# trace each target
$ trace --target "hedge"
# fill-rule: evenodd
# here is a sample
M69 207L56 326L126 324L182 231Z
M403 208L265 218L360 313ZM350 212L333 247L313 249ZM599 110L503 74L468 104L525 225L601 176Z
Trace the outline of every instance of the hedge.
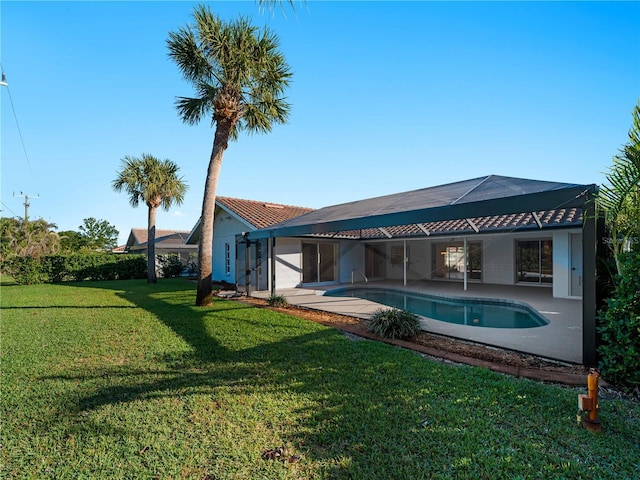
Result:
M4 261L1 270L11 276L19 284L58 283L68 281L103 280L136 279L147 278L147 264L145 255L97 253L84 254L50 255L38 258L26 257L14 257Z
M599 367L604 378L614 384L638 388L640 384L640 247L636 246L633 251L622 256L623 272L617 279L616 285L611 297L606 300L606 304L599 312L598 317L599 323L600 343L598 348L600 356L600 363Z

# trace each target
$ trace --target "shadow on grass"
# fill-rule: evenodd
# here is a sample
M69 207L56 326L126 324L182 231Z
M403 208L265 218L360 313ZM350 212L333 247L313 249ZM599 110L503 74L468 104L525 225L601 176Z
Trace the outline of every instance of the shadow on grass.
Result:
M337 331L293 317L229 300L217 300L211 307L201 308L193 306L194 290L191 284L162 281L153 286L131 283L116 293L124 300L150 313L189 345L188 351L167 352L158 356L158 369L135 371L125 365L95 369L75 375L46 375L40 378L45 380L94 383L89 393L78 396L76 391L65 400L65 411L59 414L63 418L109 405L163 397L184 397L205 392L215 398L217 389L231 389L246 395L274 397L300 395L305 398L305 403L292 405L286 415L295 420L297 427L281 439L313 461L324 463L324 471L330 478L334 472L356 472L364 468L370 454L382 455L389 448L375 444L388 435L389 424L407 429L417 424L417 419L399 398L409 385L396 384L397 379L404 378L401 364L381 355L382 365L375 363L380 350L370 350L371 342L352 342ZM417 408L421 394L416 390L410 395ZM257 455L263 450L278 445L256 445ZM112 282L103 288L119 290ZM100 284L92 283L86 287L100 288ZM374 420L367 418L373 412Z
M74 437L90 443L101 437L105 443L135 443L150 429L169 430L171 446L162 444L162 456L172 447L207 450L197 461L222 469L237 459L258 470L265 465L260 452L283 443L302 456L299 478L496 478L496 471L506 478L612 478L589 470L574 458L593 457L592 465L609 458L622 458L624 451L637 452L637 429L621 421L616 433L594 437L575 432L575 396L475 368L442 366L422 359L417 354L369 341L350 341L337 331L295 317L223 299L206 308L193 307L194 285L183 281L161 281L155 285L132 281L72 284L76 287L100 288L114 292L104 296L109 309L123 303L151 314L140 315L145 327L137 331L126 310L109 312L122 328L119 339L134 331L140 336L126 347L148 349L129 363L105 365L104 361L119 357L118 343L114 341L114 354L88 351L91 362L56 366L39 376L42 386L24 391L24 401L44 405L40 418L26 409L28 418L15 422L16 430L28 430L23 437L53 441ZM631 472L637 455L627 455L620 471ZM228 453L218 443L238 444L237 451ZM201 423L194 426L191 415L198 406ZM95 298L85 295L86 300L95 316ZM244 478L278 478L264 474Z

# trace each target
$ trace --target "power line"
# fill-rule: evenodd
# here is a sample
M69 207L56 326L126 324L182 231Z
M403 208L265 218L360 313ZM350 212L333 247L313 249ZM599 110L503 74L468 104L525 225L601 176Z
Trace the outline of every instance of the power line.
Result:
M14 105L5 73L0 63L0 70L2 70L2 80L0 83L0 85L6 87L8 94L12 110L23 149L24 154L26 159L27 165L33 179L35 179L27 153L26 148L20 126L18 120Z
M5 208L7 210L13 214L15 218L16 216L17 218L17 214L11 210L12 209L8 207L5 203L0 201L0 202Z

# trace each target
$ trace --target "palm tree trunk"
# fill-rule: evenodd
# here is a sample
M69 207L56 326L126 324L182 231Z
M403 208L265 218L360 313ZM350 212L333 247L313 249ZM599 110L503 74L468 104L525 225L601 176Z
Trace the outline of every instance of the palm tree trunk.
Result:
M231 119L223 118L217 120L213 146L209 164L205 186L201 218L201 232L198 256L199 274L196 299L196 306L209 306L212 302L212 253L214 229L214 216L217 185L220 173L224 153L227 147L232 125Z
M149 206L148 211L148 234L147 251L148 283L157 283L156 268L156 250L155 246L156 220L156 207Z

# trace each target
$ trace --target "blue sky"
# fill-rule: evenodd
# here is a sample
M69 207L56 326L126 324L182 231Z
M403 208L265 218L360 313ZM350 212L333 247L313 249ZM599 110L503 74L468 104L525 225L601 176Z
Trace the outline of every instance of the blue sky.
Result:
M288 7L262 10L256 2L215 2L204 2L225 19L247 14L257 26L266 25L279 35L282 49L295 76L287 95L292 106L289 122L267 135L241 136L225 153L217 194L315 208L493 174L583 184L601 184L612 158L627 140L632 111L640 96L640 2L295 2L295 13ZM0 1L1 63L10 87L1 89L1 216L23 216L22 192L33 197L28 216L54 222L60 230L76 230L86 217L105 219L119 230L122 244L132 227L146 227L147 207L130 208L126 195L110 188L123 156L148 153L177 162L190 189L183 205L158 214L158 228L190 230L199 217L213 131L208 120L197 126L182 125L174 107L175 96L191 96L192 90L167 56L166 34L190 22L195 2L32 2Z

